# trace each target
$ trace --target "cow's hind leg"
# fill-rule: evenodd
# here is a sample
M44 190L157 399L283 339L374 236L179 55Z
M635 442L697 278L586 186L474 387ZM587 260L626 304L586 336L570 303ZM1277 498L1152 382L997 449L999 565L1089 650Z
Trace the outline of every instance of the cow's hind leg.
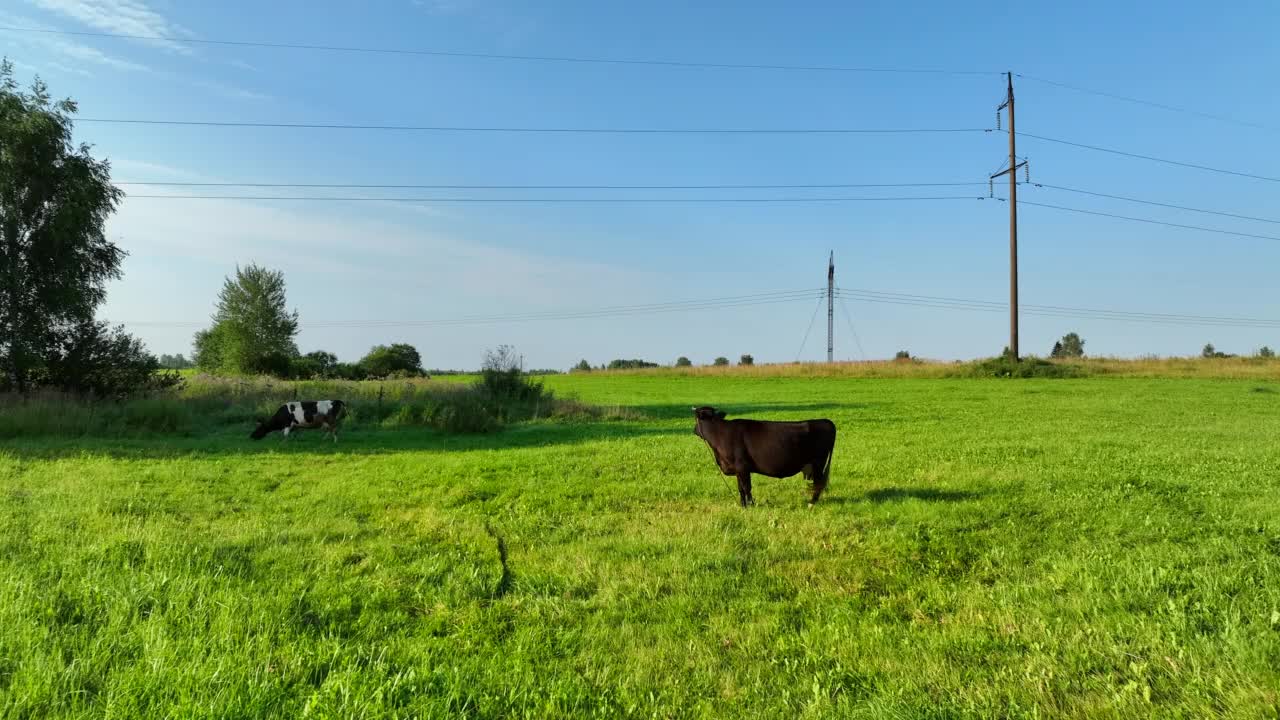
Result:
M754 500L752 496L751 473L747 472L742 472L737 475L740 499L740 503L742 507L747 507L754 504Z
M814 505L819 499L826 488L829 480L830 464L830 456L820 461L821 464L815 465L811 479L811 498L809 502L810 506Z

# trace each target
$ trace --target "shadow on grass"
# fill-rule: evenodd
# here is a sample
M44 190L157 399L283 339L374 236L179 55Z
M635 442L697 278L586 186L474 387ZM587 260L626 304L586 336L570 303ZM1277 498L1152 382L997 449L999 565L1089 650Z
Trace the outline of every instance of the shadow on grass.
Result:
M338 443L334 444L317 432L296 434L286 441L274 435L255 442L244 433L220 429L191 436L170 435L72 438L62 437L23 438L0 441L0 455L39 459L91 456L102 456L125 459L155 459L210 456L293 455L310 457L394 454L408 452L470 452L547 447L652 436L683 437L686 433L677 428L650 427L634 423L603 422L599 423L541 423L533 425L518 425L490 434L448 434L423 428L363 429L342 433Z
M860 495L849 496L835 495L825 495L818 504L859 504L866 503L883 504L901 502L914 499L929 502L961 502L979 499L983 493L968 491L953 491L928 488L890 487L869 491Z
M688 419L692 422L694 406L709 405L727 413L728 419L736 419L805 420L816 419L830 413L872 409L880 404L850 402L796 403L774 402L740 404L727 402L713 402L714 398L709 398L702 402L692 402L688 404L658 404L654 405L640 404L632 407L652 418L661 420Z
M344 429L337 444L333 444L318 431L301 431L285 441L277 433L257 442L248 438L250 427L219 426L200 429L189 435L135 434L112 436L35 436L0 440L0 455L48 459L89 456L135 459L158 459L191 456L218 456L275 454L316 456L375 455L408 452L472 452L545 447L648 437L665 437L699 443L693 433L692 405L632 405L647 419L638 421L539 422L518 424L490 434L449 434L423 427L378 428L365 426ZM771 419L812 419L832 410L866 409L872 405L856 403L757 403L721 406L733 417L766 415ZM688 421L674 426L672 420Z
M929 488L916 488L890 487L867 492L862 496L862 500L880 504L885 503L899 502L910 499L921 500L931 502L958 502L976 499L982 497L980 493L969 491L958 491L940 490Z
M401 452L472 452L569 445L645 437L678 438L676 442L695 441L692 405L630 405L646 417L642 420L550 421L517 424L490 434L450 434L419 427L393 428L349 427L339 434L339 442L334 446L317 430L304 430L285 441L276 434L254 442L248 437L251 427L215 427L196 429L192 434L126 434L116 437L97 436L75 437L27 437L0 439L0 455L52 459L60 457L104 456L119 459L170 459L187 456L272 455L386 455ZM758 402L742 405L719 405L732 419L758 415L771 420L811 420L832 411L866 410L877 405L860 402L799 402ZM687 424L671 425L671 420L687 420Z

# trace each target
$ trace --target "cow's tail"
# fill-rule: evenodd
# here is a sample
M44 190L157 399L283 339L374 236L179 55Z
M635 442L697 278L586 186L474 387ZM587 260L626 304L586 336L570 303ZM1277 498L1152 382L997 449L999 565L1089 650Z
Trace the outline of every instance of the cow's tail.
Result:
M811 505L817 502L823 492L827 487L834 454L834 437L832 446L828 453L827 457L820 473L815 473L811 487L812 493L810 504Z

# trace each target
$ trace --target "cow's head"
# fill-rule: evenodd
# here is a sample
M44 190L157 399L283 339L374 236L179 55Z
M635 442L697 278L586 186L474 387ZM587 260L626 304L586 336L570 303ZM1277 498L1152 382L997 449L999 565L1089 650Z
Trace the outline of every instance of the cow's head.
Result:
M704 425L725 420L726 413L709 406L693 407L693 412L696 419L694 433L700 437L706 439L704 432Z
M257 426L250 435L250 439L259 440L263 438L273 430L269 421L265 419L259 418L257 421Z

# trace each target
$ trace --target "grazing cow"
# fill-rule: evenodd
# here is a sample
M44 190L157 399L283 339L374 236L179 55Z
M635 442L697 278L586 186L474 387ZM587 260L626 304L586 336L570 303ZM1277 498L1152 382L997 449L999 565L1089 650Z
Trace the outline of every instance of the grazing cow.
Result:
M693 409L696 420L694 432L708 444L723 475L737 477L741 506L754 504L751 482L752 473L778 478L789 477L802 472L811 484L812 495L809 504L816 503L827 485L837 429L831 420L822 419L794 422L759 421L744 419L725 420L726 413L704 405Z
M340 400L323 400L319 401L299 401L289 402L279 407L275 414L266 420L259 420L257 427L249 436L255 440L261 439L271 432L282 431L286 441L292 429L301 429L322 428L330 433L335 444L337 440L338 423L345 414L346 404Z

